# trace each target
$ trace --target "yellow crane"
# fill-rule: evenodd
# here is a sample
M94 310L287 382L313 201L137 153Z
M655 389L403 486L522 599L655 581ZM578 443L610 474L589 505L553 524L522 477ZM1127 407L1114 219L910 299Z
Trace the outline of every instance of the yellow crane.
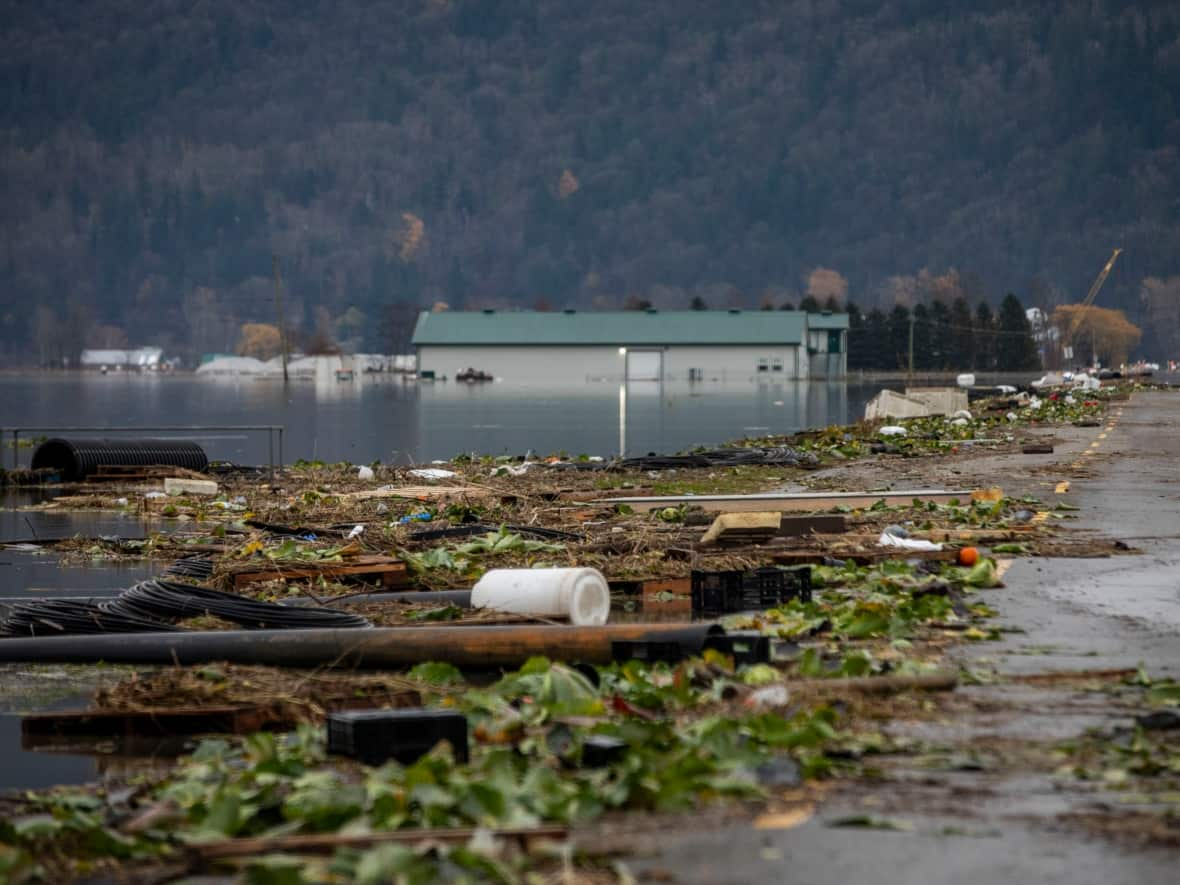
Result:
M1088 309L1093 303L1097 295L1111 272L1116 261L1123 250L1115 247L1111 256L1094 280L1085 298L1075 314L1065 337L1067 344L1066 358L1071 360L1072 354L1074 337ZM1096 363L1097 355L1093 353L1093 358Z

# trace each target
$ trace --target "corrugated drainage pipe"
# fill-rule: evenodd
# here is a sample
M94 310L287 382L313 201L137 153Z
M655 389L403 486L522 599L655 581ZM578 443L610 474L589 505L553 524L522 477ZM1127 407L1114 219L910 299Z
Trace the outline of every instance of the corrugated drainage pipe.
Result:
M192 441L158 439L74 439L54 438L43 443L35 450L31 466L33 470L53 470L59 473L63 481L72 482L83 480L103 466L168 466L203 472L208 469L208 459L202 447Z

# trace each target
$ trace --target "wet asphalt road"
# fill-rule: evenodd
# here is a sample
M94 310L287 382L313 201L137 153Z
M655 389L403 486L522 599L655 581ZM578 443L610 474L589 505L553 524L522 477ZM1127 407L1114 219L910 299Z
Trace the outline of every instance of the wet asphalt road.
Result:
M1015 487L999 458L994 474L1009 493L1031 492L1046 501L1063 500L1081 508L1071 525L1098 530L1141 549L1143 555L1092 559L1021 559L1005 576L1006 587L987 596L1001 623L1023 627L1024 633L1006 634L1002 642L967 644L956 653L962 665L1012 673L1133 667L1144 661L1153 675L1180 678L1180 393L1144 393L1111 408L1103 428L1067 428L1054 453L1022 487ZM1180 852L1164 849L1132 850L1058 825L1054 817L1069 805L1044 778L1012 778L976 792L966 780L956 801L953 778L945 802L923 814L903 804L897 787L888 783L824 803L808 822L790 829L758 831L747 823L694 832L691 827L659 837L660 854L629 863L634 872L684 883L776 883L907 885L1062 882L1071 885L1180 882ZM1044 738L1077 734L1089 726L1106 722L1092 711L1075 717L1033 711L1012 719L952 724L963 731L992 729ZM915 827L908 832L834 828L828 822L844 815L867 811L880 815L898 814ZM1060 481L1069 481L1069 491L1056 492Z

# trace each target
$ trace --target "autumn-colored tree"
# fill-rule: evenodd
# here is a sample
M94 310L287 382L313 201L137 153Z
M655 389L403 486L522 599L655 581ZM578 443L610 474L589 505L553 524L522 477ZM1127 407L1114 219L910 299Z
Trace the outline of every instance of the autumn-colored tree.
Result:
M557 189L559 198L564 200L576 193L580 188L580 182L569 169L565 169L562 174L559 180Z
M1092 361L1096 355L1106 365L1116 366L1126 363L1130 353L1138 343L1142 335L1140 328L1128 321L1123 311L1093 306L1085 307L1075 304L1057 306L1052 315L1052 322L1060 331L1063 344L1073 347L1075 364Z
M278 328L274 325L262 323L246 323L241 326L240 335L236 350L239 355L256 358L262 360L268 360L279 354L281 350L281 336Z
M847 298L849 287L847 279L837 271L829 268L817 267L806 276L806 294L822 302L826 302L832 299L839 303L843 303Z
M425 225L422 219L410 212L403 212L402 217L402 224L395 236L395 244L399 258L404 264L413 261L418 254L425 238Z

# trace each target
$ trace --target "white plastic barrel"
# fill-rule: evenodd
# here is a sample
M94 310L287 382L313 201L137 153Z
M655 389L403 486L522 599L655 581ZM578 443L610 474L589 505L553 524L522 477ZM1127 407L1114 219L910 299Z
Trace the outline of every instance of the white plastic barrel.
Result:
M966 388L974 386L976 381L975 375L971 373L965 373L957 376L957 385L960 387Z
M573 625L601 625L606 623L610 608L609 588L603 575L593 567L539 569L500 569L489 571L477 582L472 591L471 602L473 608L486 608L503 612L569 619Z

